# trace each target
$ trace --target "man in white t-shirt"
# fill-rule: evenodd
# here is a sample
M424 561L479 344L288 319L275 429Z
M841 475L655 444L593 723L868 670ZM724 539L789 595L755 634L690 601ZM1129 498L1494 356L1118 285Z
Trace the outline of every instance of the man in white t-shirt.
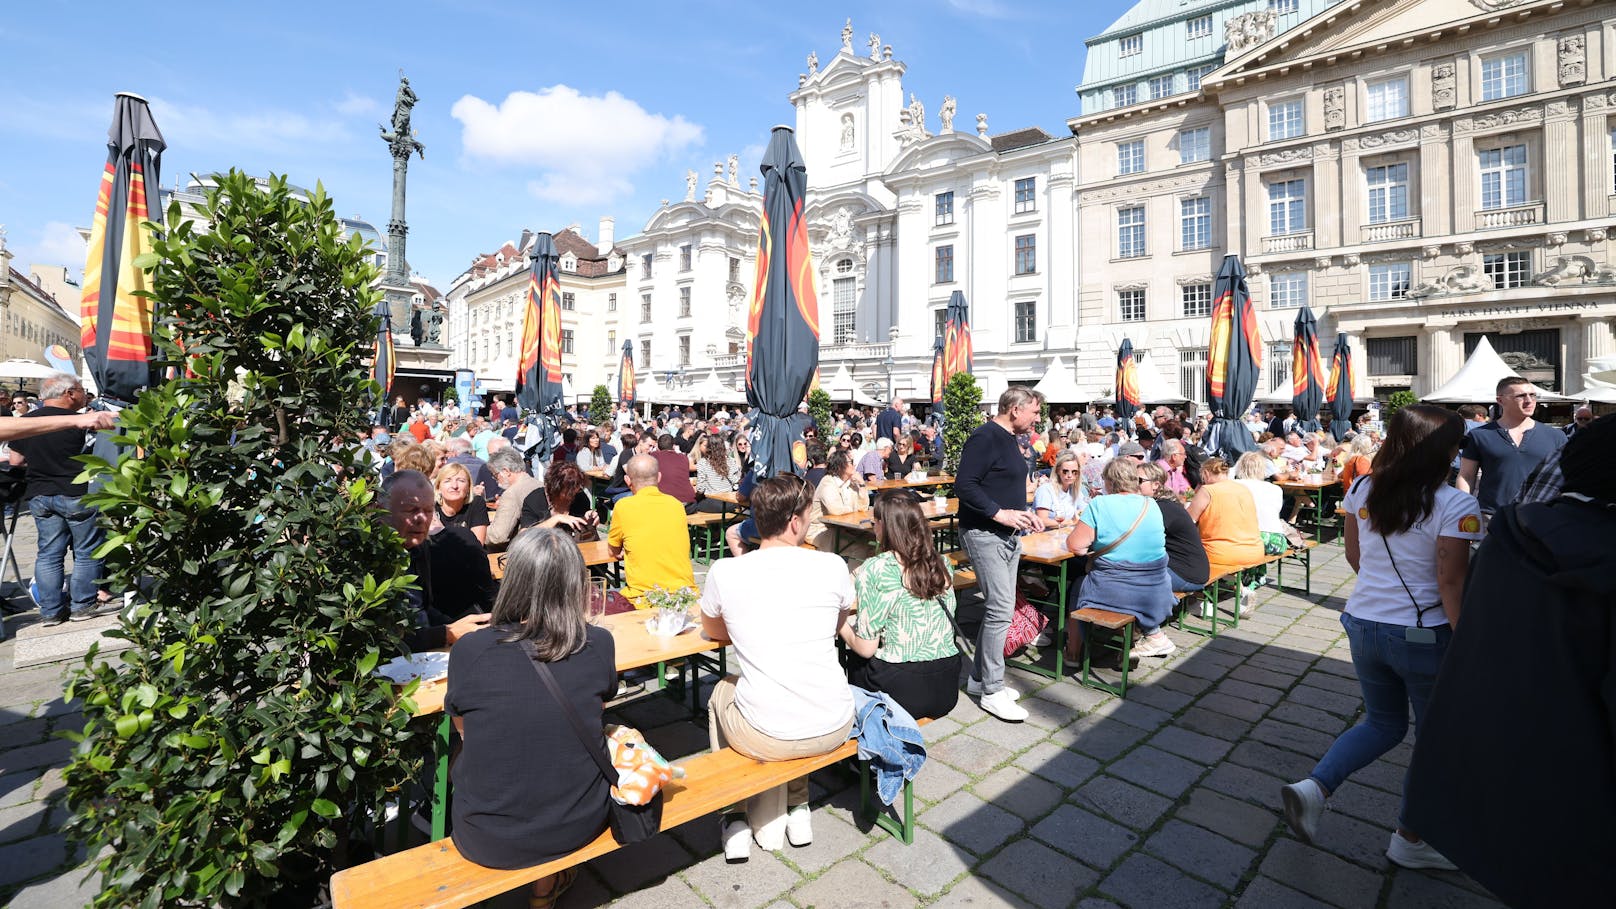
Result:
M750 508L761 539L758 549L743 556L715 561L709 569L700 603L705 633L715 641L730 640L741 671L715 685L708 707L711 748L727 747L760 761L786 760L823 754L842 746L851 734L854 703L835 649L836 632L855 598L846 563L837 555L801 548L809 526L813 489L797 476L781 476L759 481L750 494ZM812 842L806 777L746 800L744 816L726 814L721 828L726 859L732 862L748 859L752 841L773 852L787 839L797 847Z

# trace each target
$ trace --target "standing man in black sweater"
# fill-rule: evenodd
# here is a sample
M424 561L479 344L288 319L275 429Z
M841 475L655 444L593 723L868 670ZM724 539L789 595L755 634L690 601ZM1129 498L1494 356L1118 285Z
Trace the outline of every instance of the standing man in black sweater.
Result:
M974 669L966 687L984 710L1007 722L1025 721L1029 713L1016 702L1020 694L1004 684L1004 644L1015 605L1017 572L1021 550L1019 532L1036 530L1042 523L1027 506L1027 465L1015 437L1030 430L1039 417L1043 394L1021 386L1010 386L999 398L997 415L973 432L962 449L956 476L961 542L976 572L986 611L978 635Z

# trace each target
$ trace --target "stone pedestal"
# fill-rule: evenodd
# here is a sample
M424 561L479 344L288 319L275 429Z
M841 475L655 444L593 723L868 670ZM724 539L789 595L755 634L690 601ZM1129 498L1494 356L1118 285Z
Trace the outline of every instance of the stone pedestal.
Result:
M389 308L392 329L395 335L395 343L401 338L408 341L410 335L411 321L413 314L413 302L416 290L406 282L402 284L383 283L379 286L383 292Z

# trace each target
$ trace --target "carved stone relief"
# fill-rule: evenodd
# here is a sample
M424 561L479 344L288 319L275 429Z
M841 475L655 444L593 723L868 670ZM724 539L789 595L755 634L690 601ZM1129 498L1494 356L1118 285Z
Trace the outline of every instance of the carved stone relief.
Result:
M1324 106L1324 124L1327 131L1341 130L1345 125L1345 113L1344 109L1345 91L1343 87L1338 86L1327 88L1324 92L1323 98Z
M1277 29L1277 12L1272 9L1255 11L1231 18L1225 24L1226 55L1229 59L1274 37Z
M1438 111L1448 110L1456 107L1456 66L1450 59L1436 63L1432 68L1433 108Z
M1586 62L1586 40L1583 34L1571 34L1560 37L1558 44L1558 77L1560 86L1565 87L1583 84L1586 80L1587 71Z

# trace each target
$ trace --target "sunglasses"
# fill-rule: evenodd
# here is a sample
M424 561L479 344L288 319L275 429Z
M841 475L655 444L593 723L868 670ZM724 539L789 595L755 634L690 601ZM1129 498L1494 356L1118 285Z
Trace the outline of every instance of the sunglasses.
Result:
M1058 472L1062 475L1070 475L1074 476L1080 474L1080 469L1063 469Z

